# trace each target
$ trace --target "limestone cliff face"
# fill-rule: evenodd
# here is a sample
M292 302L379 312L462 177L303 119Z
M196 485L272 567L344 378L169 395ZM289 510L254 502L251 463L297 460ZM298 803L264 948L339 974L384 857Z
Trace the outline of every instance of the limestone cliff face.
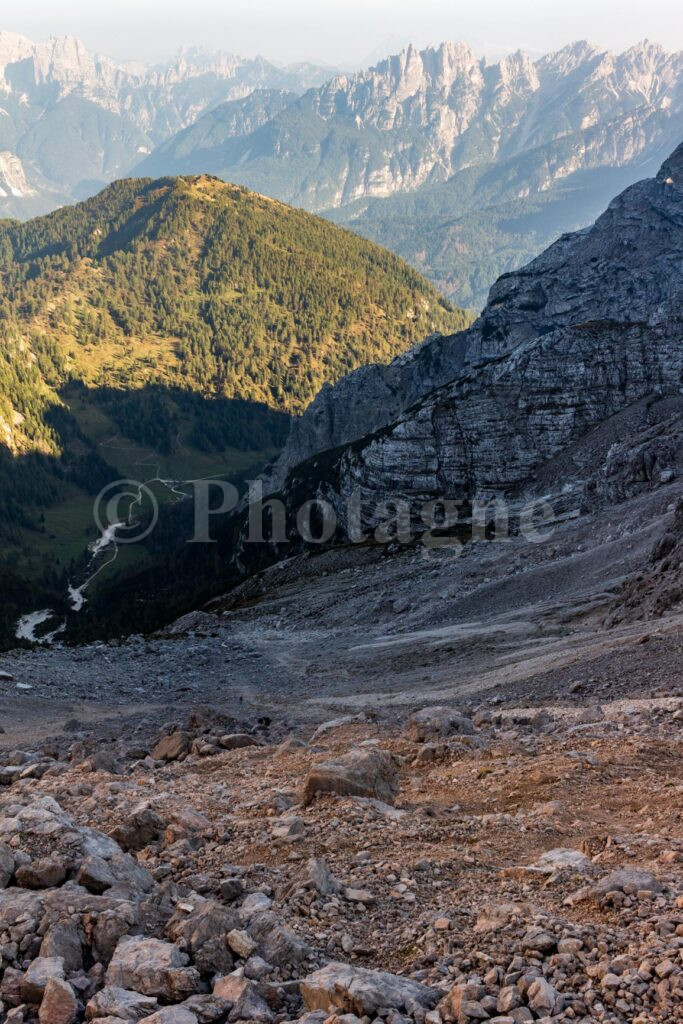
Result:
M452 379L463 366L466 348L466 332L453 335L434 335L388 364L375 364L362 367L345 377L336 384L324 386L302 416L293 420L286 446L269 473L267 483L270 491L281 487L289 469L315 454L356 440L385 426L400 415L402 411L425 394L428 390Z
M615 199L591 229L564 236L525 268L500 278L492 288L486 308L470 329L452 337L433 337L387 366L363 367L334 386L327 386L293 427L288 443L276 466L273 481L279 487L288 469L319 451L333 448L379 430L432 390L467 372L461 387L466 394L480 382L492 393L510 373L521 373L524 360L552 359L556 342L589 355L593 345L597 369L603 348L632 341L642 332L667 330L668 318L677 318L674 297L681 285L681 151L680 147L655 178L635 185ZM396 432L417 430L415 441L425 440L433 413L419 412L423 427L396 426ZM377 450L367 456L368 465L388 457L391 442L377 441ZM524 369L524 386L530 381L534 366ZM499 361L513 351L519 363ZM412 446L401 443L402 452Z
M683 149L681 145L654 178L630 187L616 199L591 229L564 237L530 265L497 281L483 315L469 330L448 340L431 341L408 360L413 376L412 387L419 389L418 368L433 345L439 354L449 355L453 381L430 390L388 426L334 454L321 488L336 500L360 490L367 525L373 525L373 508L388 498L419 500L517 494L532 485L540 468L610 417L650 395L678 394L683 384ZM317 401L332 426L343 412L349 416L358 402L366 377L360 374L361 391L354 395L354 377L340 388L340 408L329 407L336 388ZM426 375L420 379L426 392L432 382ZM379 404L372 415L379 419Z
M460 171L499 166L524 155L526 172L512 191L518 197L545 190L575 172L597 167L622 166L650 153L655 145L670 144L670 131L683 109L683 56L646 42L618 55L579 42L535 62L520 51L490 65L464 44L447 43L420 51L413 46L371 68L352 75L339 75L301 97L285 113L277 114L268 125L226 147L220 142L211 156L212 169L223 176L317 212L443 183ZM149 159L149 174L177 173L177 160L186 156L171 144ZM207 153L198 148L196 159L206 159Z

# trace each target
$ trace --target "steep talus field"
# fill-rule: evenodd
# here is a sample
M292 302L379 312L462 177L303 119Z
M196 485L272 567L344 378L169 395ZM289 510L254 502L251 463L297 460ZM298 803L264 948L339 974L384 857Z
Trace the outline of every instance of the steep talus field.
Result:
M0 477L0 522L6 569L58 586L93 534L92 498L107 482L123 477L178 480L239 474L263 464L283 446L291 416L302 412L321 386L368 362L388 361L433 331L456 331L469 321L396 256L304 212L213 179L123 180L92 199L24 224L0 222Z

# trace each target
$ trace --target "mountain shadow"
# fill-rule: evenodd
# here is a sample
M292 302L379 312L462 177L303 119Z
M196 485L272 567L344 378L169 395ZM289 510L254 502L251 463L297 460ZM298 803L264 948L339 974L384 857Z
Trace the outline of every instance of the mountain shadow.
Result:
M175 483L208 477L234 481L257 471L283 447L291 417L260 403L219 397L205 398L196 392L154 384L130 392L108 387L90 388L78 380L61 387L57 401L42 409L42 418L57 453L36 451L13 453L5 444L0 447L0 646L13 646L18 617L43 606L66 612L68 581L83 578L90 558L89 547L100 535L94 516L94 501L102 489L126 478L143 483L159 481L155 494L160 503L167 545L175 546L173 531L180 528L181 519L169 512L191 488L174 488ZM153 574L162 548L152 547L131 552L126 563L134 567L140 559Z

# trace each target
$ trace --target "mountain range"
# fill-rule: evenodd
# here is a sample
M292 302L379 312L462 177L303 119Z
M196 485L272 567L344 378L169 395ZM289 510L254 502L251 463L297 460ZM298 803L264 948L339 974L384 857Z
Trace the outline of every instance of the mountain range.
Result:
M646 42L616 55L581 41L535 61L521 51L490 65L464 44L447 44L419 51L414 46L368 70L352 75L340 75L299 97L268 93L219 105L144 158L138 173L158 175L209 172L330 217L393 249L418 268L459 304L480 307L498 274L516 268L563 232L589 224L614 194L637 179L652 174L678 141L683 105L683 55ZM240 120L252 127L240 131Z
M63 36L39 44L9 33L0 33L0 214L24 219L96 193L107 182L129 174L153 177L208 173L323 215L397 252L460 306L480 309L496 276L519 267L562 233L590 224L615 193L655 171L676 143L683 105L683 56L646 41L618 55L580 41L536 60L520 51L490 65L461 42L418 51L414 46L354 75L308 64L279 68L265 60L188 49L167 65L148 67L120 63L91 53L78 40Z
M328 79L333 70L301 63L280 69L262 58L245 59L231 54L188 49L168 64L148 67L121 63L90 52L81 41L71 37L54 37L37 44L20 35L0 31L0 215L24 219L96 193L109 182L128 173L154 147L187 126L215 104L248 96L254 89L265 88L297 94Z

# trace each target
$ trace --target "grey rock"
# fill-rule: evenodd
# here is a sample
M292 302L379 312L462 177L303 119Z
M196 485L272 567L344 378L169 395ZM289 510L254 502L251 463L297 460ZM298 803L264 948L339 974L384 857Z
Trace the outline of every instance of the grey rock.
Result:
M251 984L246 987L238 998L229 1016L229 1021L252 1021L258 1024L270 1024L274 1019L274 1015L263 998Z
M24 1002L36 1005L40 1004L47 984L50 979L64 980L64 960L60 957L38 957L31 962L21 981L20 989L22 998Z
M115 884L115 878L109 863L100 857L90 857L85 859L79 868L76 878L79 884L83 886L91 892L100 895Z
M200 976L196 969L188 966L190 958L174 945L156 939L136 936L124 936L118 943L106 974L106 981L108 985L129 989L147 995L157 996L168 1002L177 1001L198 991L200 984Z
M293 965L301 964L311 954L311 948L293 932L280 923L276 914L269 911L253 915L249 922L248 931L258 945L259 952L268 963L276 966Z
M207 974L225 974L231 971L233 966L233 958L227 936L239 927L240 921L238 913L212 900L197 901L194 910L189 914L179 909L167 924L166 934L173 942L181 944L187 951L200 972Z
M390 1007L402 1010L414 1004L425 1009L432 1009L438 1001L438 992L420 983L382 971L375 971L340 963L332 963L302 980L300 988L305 1008L309 1011L338 1009L361 1016L375 1014L380 1007Z
M157 1002L154 997L142 994L115 986L107 985L91 998L86 1007L86 1019L91 1020L109 1016L120 1018L127 1021L138 1022L151 1014L157 1007Z
M232 1006L230 1002L215 995L202 993L188 998L181 1004L183 1008L195 1014L199 1024L212 1024L216 1022L223 1024Z
M399 784L396 759L390 754L376 749L355 750L332 760L321 762L313 766L305 782L303 797L304 804L309 804L318 793L335 793L339 795L373 797L392 803L398 791Z
M147 802L143 801L132 808L126 820L121 822L114 830L113 837L122 848L127 851L139 851L159 838L165 826L165 822L151 805Z
M555 1015L561 1008L563 998L559 992L544 978L538 978L531 983L527 992L527 996L529 1007L540 1015Z
M473 721L451 708L438 706L422 709L411 716L408 726L411 737L418 742L423 742L436 738L445 738L455 734L466 735L472 735L476 732Z
M171 1006L162 1008L151 1015L143 1019L143 1024L199 1024L198 1017L189 1009L181 1005L177 1006Z
M81 933L76 925L71 920L62 920L50 925L43 938L40 949L40 956L44 958L59 957L63 960L65 973L70 974L83 968L83 949Z

